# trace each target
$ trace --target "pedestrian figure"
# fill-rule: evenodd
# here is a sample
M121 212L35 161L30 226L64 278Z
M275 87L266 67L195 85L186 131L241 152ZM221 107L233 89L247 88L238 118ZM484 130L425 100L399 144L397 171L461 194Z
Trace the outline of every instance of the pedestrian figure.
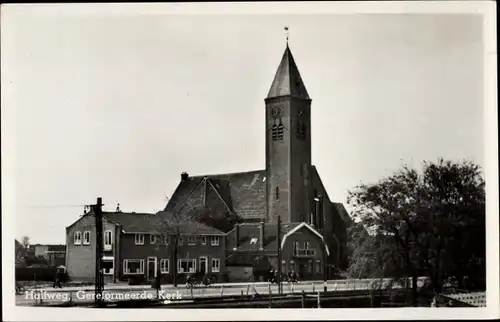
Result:
M60 287L58 288L62 288L61 281L61 269L58 267L56 270L55 278L53 286L53 288Z

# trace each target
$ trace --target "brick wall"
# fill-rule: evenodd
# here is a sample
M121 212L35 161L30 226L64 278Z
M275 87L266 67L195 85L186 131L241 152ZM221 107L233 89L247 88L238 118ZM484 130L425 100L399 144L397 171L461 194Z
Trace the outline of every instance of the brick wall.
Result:
M96 246L96 240L95 219L93 215L85 215L72 225L66 229L66 265L69 277L73 280L94 280L95 276ZM116 225L105 220L103 220L103 233L107 230L115 231L115 227ZM76 231L80 231L82 235L81 244L76 246L74 243L74 235ZM85 231L91 231L90 245L84 245L83 235Z

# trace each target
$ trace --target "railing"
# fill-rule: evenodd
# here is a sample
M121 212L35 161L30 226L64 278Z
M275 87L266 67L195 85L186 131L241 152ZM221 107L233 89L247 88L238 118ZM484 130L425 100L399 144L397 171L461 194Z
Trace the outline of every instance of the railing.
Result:
M293 253L294 256L297 257L310 257L315 256L316 253L314 249L295 249Z

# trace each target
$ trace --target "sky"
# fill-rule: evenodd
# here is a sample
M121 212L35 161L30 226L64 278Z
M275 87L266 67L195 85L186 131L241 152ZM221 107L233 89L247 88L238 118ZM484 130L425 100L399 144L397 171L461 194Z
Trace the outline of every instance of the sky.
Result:
M197 175L257 170L265 167L264 101L285 48L285 26L289 26L289 44L312 102L312 156L332 201L345 203L348 191L361 183L374 182L407 164L417 167L425 160L435 161L440 157L453 160L467 159L484 167L483 38L481 16L460 14L351 14L253 15L81 14L64 14L53 11L25 10L2 20L2 91L7 97L2 103L2 129L6 123L11 131L7 139L2 138L2 151L14 159L13 166L2 171L10 171L15 182L2 188L11 190L14 197L13 213L5 214L15 218L15 235L19 240L28 235L33 243L65 243L65 229L83 214L83 205L95 203L97 197L102 197L106 210L113 210L119 202L123 211L154 212L163 208L179 182L181 172Z

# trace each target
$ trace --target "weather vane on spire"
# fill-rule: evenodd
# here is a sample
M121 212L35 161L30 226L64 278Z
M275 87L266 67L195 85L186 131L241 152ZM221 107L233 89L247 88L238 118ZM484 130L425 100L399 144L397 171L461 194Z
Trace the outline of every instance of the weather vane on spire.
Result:
M284 27L286 38L286 43L288 46L289 32L289 27L287 26Z

